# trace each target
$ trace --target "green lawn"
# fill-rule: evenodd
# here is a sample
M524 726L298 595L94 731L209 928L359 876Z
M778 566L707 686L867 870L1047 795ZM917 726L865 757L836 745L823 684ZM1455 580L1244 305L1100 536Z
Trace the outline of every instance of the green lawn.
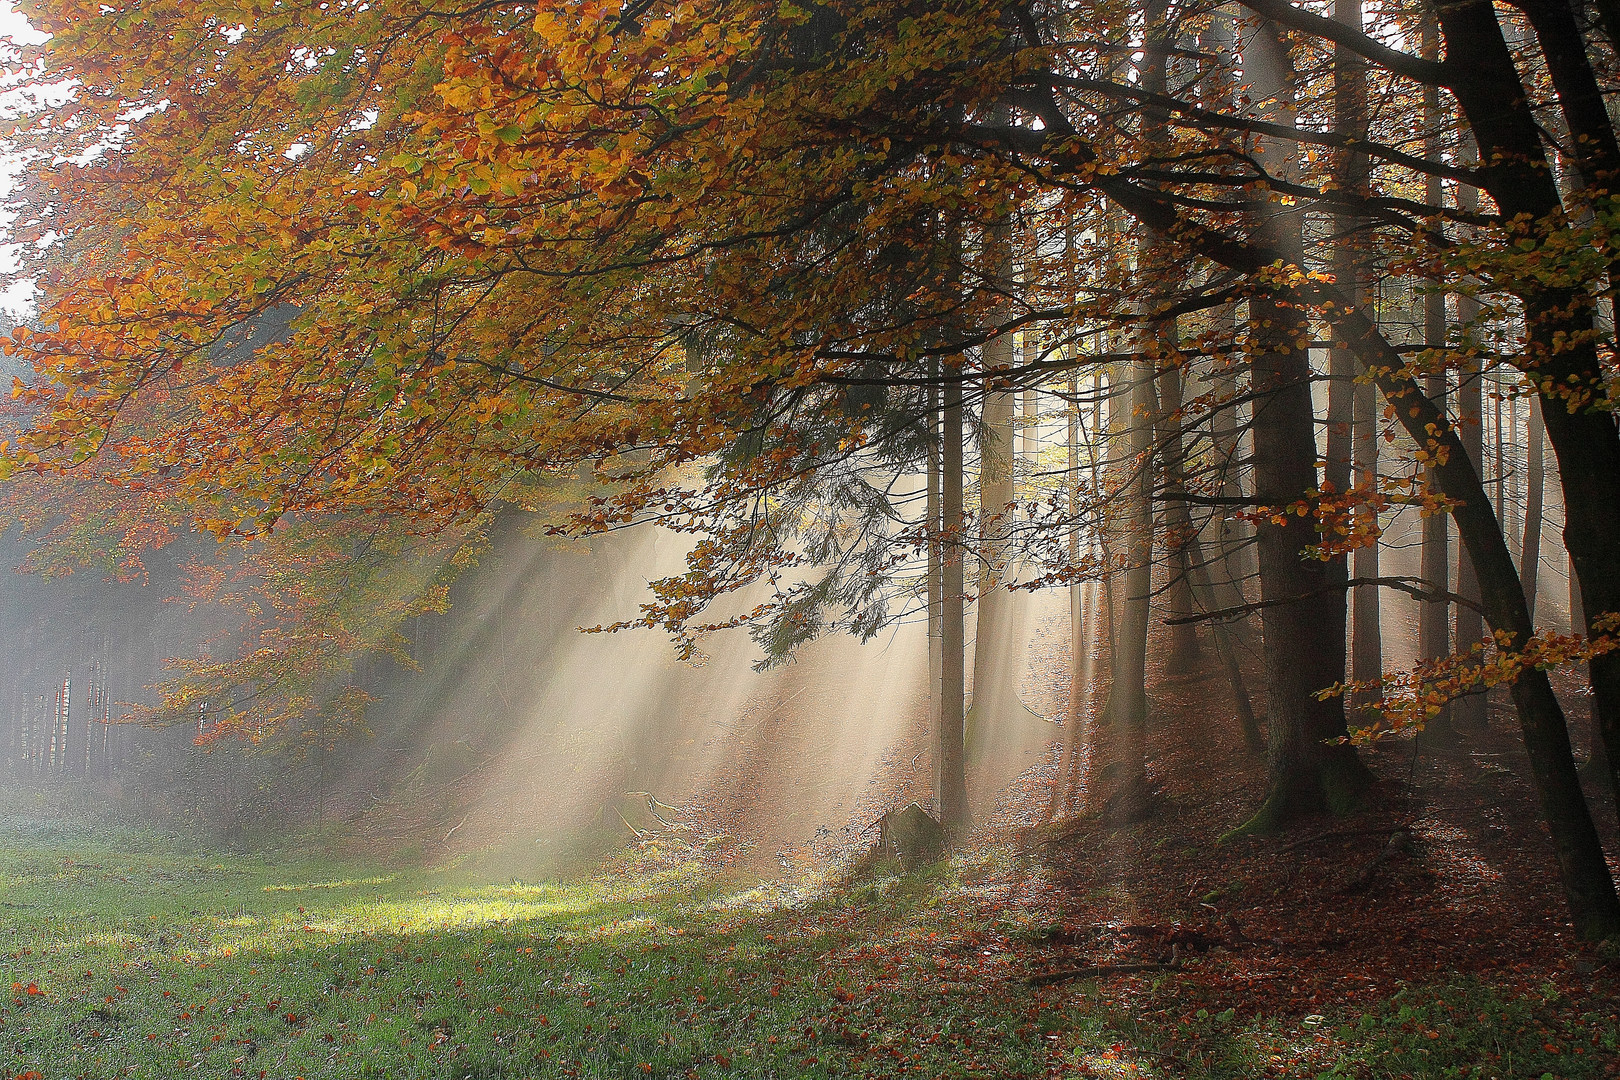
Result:
M1035 991L1023 985L1016 926L975 922L957 863L819 900L795 897L666 860L573 881L490 883L461 868L403 869L311 857L222 855L143 833L64 828L0 834L0 1077L85 1077L568 1077L1025 1076L1257 1076L1277 1061L1291 1075L1600 1077L1616 1041L1612 1018L1589 1028L1597 1043L1582 1057L1523 1049L1511 1064L1497 1052L1514 1010L1535 1010L1479 987L1418 992L1375 1015L1269 1021L1205 1009L1173 1024L1139 1022L1147 1003L1174 1004L1175 980L1142 981L1141 1011L1095 1006L1083 983ZM1428 1015L1439 993L1472 995L1465 1010ZM1471 1071L1490 1053L1496 1068Z

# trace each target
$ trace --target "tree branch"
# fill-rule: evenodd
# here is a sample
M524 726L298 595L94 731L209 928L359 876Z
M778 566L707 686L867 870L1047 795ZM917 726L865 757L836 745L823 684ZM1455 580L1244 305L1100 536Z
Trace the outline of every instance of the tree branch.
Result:
M1239 0L1242 6L1263 17L1294 30L1333 42L1393 73L1424 85L1449 86L1450 74L1447 63L1427 60L1387 46L1357 29L1297 7L1286 0Z

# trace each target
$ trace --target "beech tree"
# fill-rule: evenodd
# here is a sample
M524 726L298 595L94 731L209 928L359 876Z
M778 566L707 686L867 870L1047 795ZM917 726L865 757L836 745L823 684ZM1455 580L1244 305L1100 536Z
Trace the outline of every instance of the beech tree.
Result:
M1577 928L1592 937L1620 930L1620 911L1545 666L1589 658L1609 763L1620 761L1620 664L1608 637L1620 605L1620 445L1612 417L1610 353L1593 315L1608 304L1608 177L1620 157L1589 51L1610 49L1552 0L1524 4L1541 67L1510 52L1492 4L1398 5L1376 16L1261 0L1223 9L1084 1L1058 4L535 3L444 9L405 3L294 2L224 16L192 6L47 2L29 13L49 33L36 82L77 80L73 100L26 116L14 138L38 155L52 195L34 218L89 255L54 274L38 326L9 340L38 374L16 388L30 419L5 446L4 470L81 470L199 508L202 526L222 537L254 537L328 515L387 514L421 536L468 524L521 482L588 471L610 489L572 517L585 530L656 516L699 534L686 574L656 584L644 621L690 633L749 621L800 634L881 624L889 555L939 549L941 810L954 827L968 819L960 762L965 562L1008 558L986 472L1008 396L1101 364L1132 367L1127 463L1145 523L1151 494L1239 509L1256 532L1259 594L1229 606L1259 613L1266 657L1271 792L1251 825L1268 828L1354 797L1366 782L1334 686L1345 679L1347 551L1376 545L1380 507L1412 504L1454 520L1494 640L1489 658L1441 657L1386 683L1376 704L1387 724L1422 723L1482 680L1510 685ZM1344 222L1364 264L1479 303L1512 340L1497 359L1521 371L1538 396L1569 509L1565 537L1585 600L1587 640L1538 637L1503 530L1457 426L1423 381L1479 366L1479 348L1434 326L1414 351L1387 334L1316 222ZM1182 412L1247 405L1254 451L1248 489L1187 482L1154 391L1167 368L1243 358L1247 378ZM1317 468L1312 352L1326 350L1343 425L1345 378L1376 387L1413 453L1385 466L1329 437L1326 472ZM781 508L834 505L824 537L894 514L865 471L923 474L938 400L939 520L895 523L814 554ZM1044 514L1026 553L1054 581L1075 579L1067 532L1105 517L1107 491ZM1090 266L1039 260L1009 276L1009 221L1037 238L1083 234L1099 253ZM1560 191L1536 121L1544 99L1564 117L1581 185ZM1124 606L1146 618L1152 527L1117 552ZM705 615L718 599L764 577L777 585L769 602L740 614ZM291 311L290 331L241 354L221 349L271 313ZM977 411L980 511L970 524L961 477ZM1447 137L1427 145L1407 131L1427 95ZM1241 52L1197 48L1221 20L1236 21ZM1177 319L1225 310L1204 335L1183 339ZM1116 657L1134 658L1140 619L1121 618ZM1129 346L1111 357L1085 347L1103 329ZM1137 674L1116 664L1115 697L1138 694ZM1448 582L1393 583L1445 601ZM1484 194L1437 201L1435 181ZM1432 58L1418 45L1424 24L1439 29ZM1014 334L1038 347L1015 359Z

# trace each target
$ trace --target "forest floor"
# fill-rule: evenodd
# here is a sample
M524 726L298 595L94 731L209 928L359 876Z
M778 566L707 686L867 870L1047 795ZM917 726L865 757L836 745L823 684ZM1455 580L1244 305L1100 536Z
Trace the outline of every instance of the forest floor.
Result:
M623 853L592 871L519 881L491 859L394 860L310 853L293 843L273 854L243 854L116 824L54 820L13 799L0 811L0 1079L142 1077L384 1078L925 1076L1602 1078L1620 1076L1620 960L1572 938L1511 717L1504 709L1450 750L1420 754L1406 741L1367 755L1380 782L1356 814L1301 823L1285 834L1218 841L1258 804L1264 768L1244 752L1208 671L1176 679L1158 672L1153 695L1151 777L1161 797L1150 821L1113 827L1091 814L1039 825L1057 765L1050 758L1024 775L972 839L947 861L923 869L799 867L776 881L737 869L721 850L664 841Z

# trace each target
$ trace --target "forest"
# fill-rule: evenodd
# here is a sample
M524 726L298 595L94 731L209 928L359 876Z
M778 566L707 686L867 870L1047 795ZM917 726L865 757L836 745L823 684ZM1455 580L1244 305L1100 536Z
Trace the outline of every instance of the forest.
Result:
M1265 1077L1603 1078L1620 1076L1620 380L1614 276L1620 263L1620 5L1604 0L19 0L0 6L0 298L15 305L0 345L0 860L0 1080L112 1077Z

